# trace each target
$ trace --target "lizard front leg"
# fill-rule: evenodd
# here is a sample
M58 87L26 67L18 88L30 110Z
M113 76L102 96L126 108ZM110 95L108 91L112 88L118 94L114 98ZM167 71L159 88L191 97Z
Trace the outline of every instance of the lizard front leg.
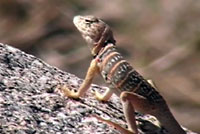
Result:
M98 71L97 60L95 59L94 58L91 62L90 66L88 70L85 78L82 84L78 90L78 92L71 91L71 90L64 85L65 86L58 86L59 89L63 92L65 96L73 98L78 98L84 95L84 94L89 88L95 75Z

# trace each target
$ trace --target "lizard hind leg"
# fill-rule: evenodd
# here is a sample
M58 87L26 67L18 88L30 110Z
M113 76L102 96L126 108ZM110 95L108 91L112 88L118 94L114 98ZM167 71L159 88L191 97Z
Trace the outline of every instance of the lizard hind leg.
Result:
M133 103L129 100L128 95L130 94L126 94L129 92L122 92L120 96L121 102L123 107L123 111L128 125L128 129L131 131L136 133L137 134L138 132L136 124L135 113L135 109L133 105L130 103Z
M123 111L128 125L128 129L133 132L138 133L137 127L136 124L135 113L135 109L136 109L141 112L144 113L148 113L150 111L151 113L151 109L154 109L154 106L150 104L146 98L135 93L131 92L129 92L125 91L121 93L120 97L123 107Z
M137 126L136 125L135 112L135 108L140 109L142 110L140 111L145 113L151 109L151 107L149 110L149 106L150 108L151 106L147 100L143 97L137 94L131 92L127 92L125 91L121 93L120 98L122 103L123 109L124 114L128 125L128 129L126 129L121 126L120 125L109 120L104 119L95 115L93 116L95 117L99 120L106 123L107 124L112 126L122 133L123 134L138 134ZM108 89L103 93L105 94L101 94L97 92L95 94L97 99L103 101L107 100L112 95L112 91L114 90Z
M156 107L154 107L156 106L152 104L144 97L135 93L131 92L129 92L125 91L121 93L120 98L122 102L123 105L123 102L127 102L126 101L130 103L129 106L132 108L130 108L133 113L129 113L132 114L135 112L132 110L137 109L137 111L148 114L152 114L154 111ZM123 107L126 106L125 104ZM125 108L124 111L126 110ZM129 110L128 108L127 110ZM129 114L128 112L127 114Z

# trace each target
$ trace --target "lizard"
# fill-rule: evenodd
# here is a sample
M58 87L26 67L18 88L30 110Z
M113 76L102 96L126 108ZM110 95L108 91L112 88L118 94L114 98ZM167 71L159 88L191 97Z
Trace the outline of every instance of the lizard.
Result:
M104 120L103 118L96 116L96 118L114 127L119 131L124 134L138 134L135 116L135 110L143 113L148 114L155 116L169 133L170 134L186 134L186 133L179 124L174 117L171 112L165 100L161 94L157 90L155 86L149 82L132 67L129 62L125 60L121 54L117 51L116 42L114 38L113 33L109 25L100 19L96 17L90 15L86 16L81 16L79 15L74 17L73 22L75 26L82 35L89 47L94 58L93 58L91 62L84 80L77 92L70 90L66 85L58 86L59 89L63 92L65 96L72 98L78 98L82 97L89 88L91 84L94 77L98 74L100 74L108 85L108 89L107 87L103 94L95 90L95 97L100 101L108 101L112 94L119 96L122 104L124 114L128 127L128 129L122 127L118 124L108 120Z

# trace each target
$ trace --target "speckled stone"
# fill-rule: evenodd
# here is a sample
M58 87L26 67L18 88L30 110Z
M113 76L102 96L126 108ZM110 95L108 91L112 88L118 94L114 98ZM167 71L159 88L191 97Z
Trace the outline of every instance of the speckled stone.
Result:
M41 60L35 57L10 46L6 45L0 43L0 133L3 134L64 134L62 133L71 134L108 134L119 133L111 127L104 124L96 120L89 115L94 114L108 116L114 121L116 121L121 124L125 124L124 118L119 99L113 96L109 102L105 103L98 102L92 95L92 93L88 91L84 98L76 100L65 97L57 91L54 90L58 83L64 83L76 90L79 85L83 81L71 74L60 70L47 64ZM145 133L151 130L151 132L156 130L156 133L161 134L165 133L162 128L152 129L152 127L147 127L148 123L144 123L141 121L149 120L143 115L138 114L136 117L141 120L139 124L140 133L143 133L145 128ZM91 90L103 90L103 88L93 84ZM192 134L192 132L188 132L188 134Z

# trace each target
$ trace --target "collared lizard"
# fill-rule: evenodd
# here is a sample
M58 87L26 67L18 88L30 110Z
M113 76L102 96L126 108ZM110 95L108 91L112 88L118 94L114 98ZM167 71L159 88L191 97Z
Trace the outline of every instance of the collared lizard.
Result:
M117 124L113 122L104 120L99 117L96 118L107 123L113 126L123 134L138 134L135 117L135 110L139 111L143 113L150 114L156 117L167 130L171 134L187 134L181 127L176 120L170 111L166 102L164 99L156 89L155 86L146 80L127 62L117 50L116 46L116 42L113 36L112 31L108 25L100 19L93 16L75 16L73 20L76 27L80 32L88 44L95 59L92 60L84 81L78 91L76 92L70 90L65 86L60 86L59 89L62 90L65 95L72 98L78 98L84 95L90 86L95 75L100 73L107 84L108 84L109 88L102 94L96 91L95 94L96 98L101 101L107 101L111 97L113 93L120 97L122 103L124 115L128 125L128 129L126 129Z

